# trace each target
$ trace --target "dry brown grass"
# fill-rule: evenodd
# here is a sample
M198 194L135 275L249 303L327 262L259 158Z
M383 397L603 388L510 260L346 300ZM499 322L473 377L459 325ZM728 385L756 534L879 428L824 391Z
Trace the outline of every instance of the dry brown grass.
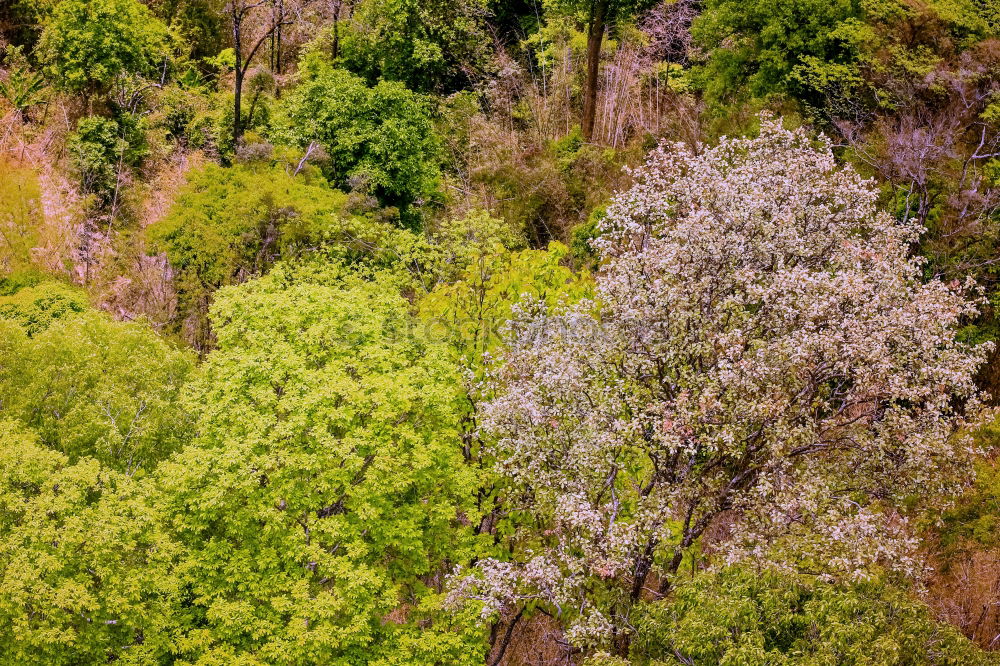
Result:
M201 151L179 151L151 170L139 211L139 225L144 228L162 219L169 209L179 190L185 183L188 172L204 165L207 159Z
M0 159L13 167L30 169L36 176L40 195L38 203L40 213L34 221L33 235L37 245L31 249L32 262L36 268L49 273L80 280L81 247L84 228L84 208L82 199L58 167L59 156L69 121L69 114L59 113L57 104L51 114L52 120L42 128L23 123L15 113L9 113L0 120Z
M969 549L950 559L946 566L942 563L936 562L935 572L928 583L925 599L941 620L950 623L984 649L992 651L1000 650L1000 549L981 550Z
M561 627L555 619L545 614L539 613L520 619L511 633L511 638L506 650L501 658L497 660L503 637L512 618L508 618L498 626L496 633L497 639L486 663L491 666L574 666L580 663L573 651L566 645Z

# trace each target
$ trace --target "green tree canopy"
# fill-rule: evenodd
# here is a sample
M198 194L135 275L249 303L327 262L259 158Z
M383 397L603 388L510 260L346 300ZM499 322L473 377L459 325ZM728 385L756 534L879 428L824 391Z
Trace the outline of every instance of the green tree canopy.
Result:
M185 657L207 663L457 663L483 652L482 636L467 618L437 619L431 611L444 573L469 553L471 531L463 526L473 480L462 464L457 440L458 379L442 345L425 342L412 333L407 301L398 295L399 281L383 276L367 282L332 263L314 263L294 269L282 264L260 279L220 290L211 311L219 342L190 391L190 405L198 411L198 440L158 470L162 504L185 554L183 583L189 594L190 631L177 641Z
M211 340L207 325L207 313L214 291L221 286L237 284L262 274L278 259L293 259L322 250L336 252L345 262L374 257L378 260L404 259L418 239L411 233L350 212L349 196L328 187L322 177L304 173L294 176L282 169L261 164L228 168L211 165L191 172L166 216L146 229L151 251L165 252L174 271L184 336L198 348L208 348Z
M410 222L415 222L410 208L434 195L439 174L439 144L431 122L427 99L410 91L402 83L382 81L370 89L360 77L324 64L314 52L301 63L302 79L298 86L287 95L275 121L274 135L277 140L304 148L315 142L322 146L330 159L325 169L334 186L372 193L382 205L399 207Z
M692 33L697 43L708 51L708 59L697 71L696 81L710 102L717 104L728 103L741 96L762 99L772 94L802 92L794 73L802 64L817 60L827 65L850 62L855 55L850 40L852 26L860 15L858 0L707 0L703 11L692 26Z
M0 295L0 318L14 323L21 327L26 335L31 337L47 329L54 321L83 312L89 307L86 293L81 289L56 282L36 281L29 278L27 285L17 284L10 294Z
M67 456L38 444L34 435L9 421L0 421L0 662L7 664L37 664L56 665L116 663L137 665L154 663L167 652L172 632L165 628L176 609L177 582L167 573L173 550L157 525L154 508L144 501L138 484L86 457L72 464Z
M37 320L28 319L28 329L36 331L30 339L25 329L12 321L0 321L0 417L17 420L37 432L42 443L66 455L71 462L88 455L113 468L130 474L141 468L149 469L181 445L188 434L188 420L177 404L181 388L193 366L193 354L172 348L143 323L116 323L102 313L89 311L56 318L43 330L37 330Z
M466 257L467 265L455 281L441 284L419 302L420 317L447 339L464 363L481 371L485 365L483 355L496 350L501 340L501 331L513 314L513 307L526 297L540 300L552 306L572 303L593 296L593 282L587 274L578 275L561 263L569 253L567 246L554 242L545 250L526 249L516 252L507 252L498 244L490 248L482 248L478 254Z
M991 663L987 656L951 627L934 621L929 608L909 596L904 589L876 580L848 585L834 585L787 573L733 566L716 573L702 573L680 584L668 601L647 603L637 623L638 633L631 650L635 664L733 665L754 664L818 666L822 664L895 666L931 664L960 666Z
M45 66L45 71L64 89L89 95L98 94L108 88L115 77L124 73L148 74L162 65L167 53L167 30L163 23L153 15L145 5L135 0L63 0L53 10L46 23L37 51Z
M357 5L351 20L341 37L340 55L344 66L375 84L380 79L404 82L412 90L427 92L449 93L467 86L487 68L490 37L486 30L487 0L365 0Z

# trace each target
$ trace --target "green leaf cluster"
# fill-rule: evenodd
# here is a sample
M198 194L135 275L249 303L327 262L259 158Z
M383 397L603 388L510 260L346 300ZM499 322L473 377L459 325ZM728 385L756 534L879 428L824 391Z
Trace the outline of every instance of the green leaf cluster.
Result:
M6 279L11 288L0 292L0 318L18 325L28 337L33 337L48 328L53 322L85 311L88 307L88 300L85 291L57 282L46 282L26 274L19 274Z
M130 474L151 468L181 445L188 434L189 421L178 403L179 393L194 365L193 354L173 348L142 323L118 323L93 310L81 311L77 294L57 285L41 285L6 298L0 305L0 398L0 416L16 420L36 433L41 443L75 461L88 456L113 469Z
M323 147L329 160L323 169L335 187L369 193L375 196L381 205L398 207L411 226L417 222L416 208L434 197L439 176L439 142L433 130L428 100L397 82L381 81L371 88L359 77L345 70L335 69L322 61L318 53L313 52L300 64L302 80L283 100L274 120L273 138L277 141L305 148L314 141Z
M0 98L19 113L22 119L27 119L29 109L43 102L44 80L40 73L32 71L27 62L21 47L8 46L4 50L4 61L7 71L6 78L0 78Z
M197 414L198 437L192 446L156 470L160 504L185 555L178 572L187 594L188 629L176 644L185 658L198 663L409 663L462 663L483 650L482 636L474 623L440 617L434 611L446 571L471 554L472 536L464 521L474 479L463 465L456 442L458 423L458 378L443 345L425 340L412 325L407 301L398 295L399 278L380 273L367 280L335 264L320 262L296 268L281 264L263 278L221 290L211 311L219 341L188 393L188 403Z
M76 132L66 140L71 166L79 180L81 192L95 196L99 204L106 204L112 201L121 188L120 177L126 168L138 165L147 152L147 148L142 119L126 112L116 119L99 116L88 116L78 120Z
M907 591L879 579L839 586L788 573L737 566L700 574L679 584L670 600L645 604L631 649L634 664L683 664L737 666L790 664L805 665L905 665L934 664L959 666L990 663L986 656L952 627L935 622L928 608L908 595Z
M820 62L826 67L851 63L855 56L842 32L844 26L862 14L857 0L709 0L692 27L693 39L708 52L707 60L694 71L694 83L712 104L724 105L741 97L764 99L771 95L805 92L794 75L801 64Z
M374 84L379 80L400 81L413 91L449 93L465 87L488 67L489 55L486 49L490 40L485 21L488 14L488 2L484 0L364 0L358 3L341 39L340 60L346 68Z
M447 340L458 355L473 367L482 369L484 353L495 351L500 342L503 327L512 315L512 308L524 298L538 299L549 305L570 304L593 296L594 283L588 273L578 274L564 264L570 250L560 243L552 242L546 250L527 249L515 252L505 252L498 245L471 257L467 266L454 281L442 283L420 301L419 315L437 335Z
M402 258L415 240L410 233L351 212L350 197L329 187L321 177L304 173L295 177L278 165L257 164L223 168L212 164L188 174L186 185L180 190L166 216L145 230L151 251L165 253L174 271L174 282L185 327L185 336L201 349L211 342L206 317L215 289L239 283L262 274L279 259L293 259L321 252L333 252L344 261L357 261L366 258Z
M8 421L0 421L0 662L7 664L48 664L55 665L117 663L138 665L156 663L167 654L171 631L168 624L173 615L178 591L176 580L168 573L174 550L157 523L155 509L145 499L141 485L87 457L72 462L68 457L39 443L33 434Z
M63 0L55 6L47 20L38 47L38 54L45 67L44 71L63 89L92 96L106 91L117 76L128 73L147 74L159 66L167 55L167 30L163 23L153 15L145 5L135 0Z

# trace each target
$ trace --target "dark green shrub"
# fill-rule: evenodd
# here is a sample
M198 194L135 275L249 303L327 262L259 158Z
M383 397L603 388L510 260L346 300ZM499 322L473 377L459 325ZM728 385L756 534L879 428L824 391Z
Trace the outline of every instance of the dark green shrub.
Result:
M274 141L306 148L314 142L323 147L329 159L324 168L332 183L339 188L365 191L375 196L382 205L398 207L407 221L417 223L416 209L435 194L439 173L439 143L433 130L428 101L399 83L382 81L370 89L361 78L346 71L331 68L313 54L302 62L303 81L285 97L275 120Z

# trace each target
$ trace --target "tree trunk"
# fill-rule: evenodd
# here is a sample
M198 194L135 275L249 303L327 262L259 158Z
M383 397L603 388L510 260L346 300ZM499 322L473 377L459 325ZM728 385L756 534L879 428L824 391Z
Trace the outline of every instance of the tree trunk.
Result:
M241 110L241 99L243 80L243 74L238 65L235 72L234 101L233 140L234 150L242 135Z
M241 119L241 98L243 79L242 43L241 39L242 17L240 6L234 1L231 5L232 9L233 32L235 61L234 102L233 137L233 144L234 150L242 134Z
M591 14L588 31L587 46L587 69L584 96L582 127L583 138L588 142L592 139L596 117L597 89L601 50L605 27L608 7L608 0L594 0L591 9Z
M521 608L514 618L512 618L507 627L494 659L490 662L490 666L498 666L503 659L508 648L515 628L522 617L525 609ZM491 648L494 644L493 641L490 642ZM493 638L495 641L495 634Z
M648 542L642 552L635 561L633 568L633 584L628 599L624 601L622 606L613 611L613 615L621 614L623 617L627 617L630 610L640 599L646 582L652 569L654 552L658 544L658 540L654 539ZM612 651L615 656L627 658L629 654L631 635L626 631L616 631L612 637ZM616 626L620 622L614 622Z
M333 35L331 53L332 58L335 62L339 55L339 26L340 12L342 4L342 0L337 0L334 7L333 24Z
M275 54L275 66L274 73L280 75L282 72L282 27L285 9L283 0L279 0L278 5L278 17L273 23L275 27L274 31L276 47Z

